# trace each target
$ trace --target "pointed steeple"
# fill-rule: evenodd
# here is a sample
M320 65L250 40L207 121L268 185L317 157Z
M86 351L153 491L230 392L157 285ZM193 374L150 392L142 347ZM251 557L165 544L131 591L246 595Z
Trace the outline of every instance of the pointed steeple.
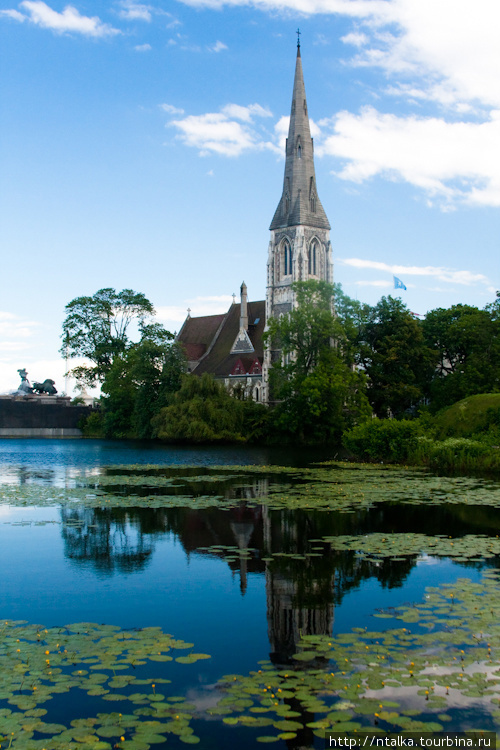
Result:
M317 194L314 163L313 141L311 137L301 59L300 43L298 43L295 73L289 129L286 144L286 159L283 192L270 227L271 230L299 225L303 225L325 229L330 229L330 225Z

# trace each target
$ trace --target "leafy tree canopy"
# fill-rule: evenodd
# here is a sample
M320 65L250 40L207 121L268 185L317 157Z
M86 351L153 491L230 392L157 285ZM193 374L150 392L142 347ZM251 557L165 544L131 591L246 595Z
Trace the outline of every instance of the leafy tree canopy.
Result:
M483 310L467 305L455 305L447 309L439 308L428 313L423 323L423 332L428 346L434 350L437 366L430 388L431 402L434 410L450 405L470 395L500 391L500 329L499 298L497 294L497 300Z
M158 438L169 441L176 440L185 440L196 443L213 442L244 442L254 437L256 428L261 429L267 416L265 407L256 403L232 397L221 383L216 382L213 377L205 373L200 377L188 375L183 378L181 389L174 395L170 405L160 411L154 422Z
M366 397L366 377L352 367L353 354L348 344L344 323L357 315L347 296L342 295L344 321L333 313L334 287L326 282L309 281L294 284L297 306L287 314L269 321L267 339L277 356L270 373L270 384L273 399L279 402L272 414L272 422L277 432L307 442L336 442L345 428L369 417L372 413ZM337 298L342 294L337 286Z
M171 333L163 328L160 324L141 325L141 338L139 342L131 345L121 354L116 356L102 383L104 428L106 435L111 437L127 437L132 436L144 439L155 437L156 433L152 423L153 417L170 402L175 392L180 388L182 376L187 368L184 352Z
M344 338L343 328L332 313L334 289L332 285L323 281L308 280L294 283L292 287L296 296L296 306L287 314L279 318L272 318L267 322L268 328L265 339L272 349L280 351L286 359L291 356L289 370L304 376L308 375L319 362L320 353L325 347L329 348L332 339Z
M133 322L142 327L148 318L154 315L154 308L150 301L141 293L128 289L117 292L111 288L103 288L90 297L86 296L76 298L66 305L66 317L63 323L63 344L60 351L62 356L70 358L86 358L92 364L75 367L72 373L81 384L91 385L103 382L113 363L115 357L124 352L129 343L128 332L130 326Z
M374 410L379 417L386 417L391 413L396 416L402 415L405 411L417 406L424 396L426 385L429 381L435 366L435 354L425 341L420 323L407 308L401 300L388 296L381 299L374 307L370 308L360 335L360 360L369 378L368 396Z

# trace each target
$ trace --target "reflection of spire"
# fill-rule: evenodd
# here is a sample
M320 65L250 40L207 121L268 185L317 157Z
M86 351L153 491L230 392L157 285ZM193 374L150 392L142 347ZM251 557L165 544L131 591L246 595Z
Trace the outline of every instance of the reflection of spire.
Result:
M245 594L247 586L247 556L242 554L242 551L247 549L254 530L254 523L248 522L231 522L230 527L234 535L238 547L240 551L239 559L240 565L240 588L243 595Z

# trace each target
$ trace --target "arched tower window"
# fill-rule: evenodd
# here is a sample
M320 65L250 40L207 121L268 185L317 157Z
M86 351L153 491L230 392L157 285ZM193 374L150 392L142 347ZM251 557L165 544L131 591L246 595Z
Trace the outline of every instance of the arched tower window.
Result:
M309 245L308 254L308 274L316 277L319 263L319 250L318 241L314 238Z
M292 249L289 241L285 240L282 247L283 265L283 275L288 276L292 274Z

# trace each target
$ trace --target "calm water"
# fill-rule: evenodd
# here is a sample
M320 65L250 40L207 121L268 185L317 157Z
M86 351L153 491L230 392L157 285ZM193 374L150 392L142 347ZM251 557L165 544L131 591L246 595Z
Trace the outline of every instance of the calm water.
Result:
M134 507L133 501L126 507L90 507L80 504L36 503L36 490L81 487L84 478L106 474L106 467L136 464L197 467L192 476L213 465L307 465L311 455L266 449L152 447L146 444L92 441L0 441L0 484L22 493L30 490L30 505L21 508L10 502L0 504L0 541L1 619L28 621L50 627L81 621L112 624L128 629L158 626L173 636L195 644L195 651L210 654L212 658L183 668L169 664L169 678L174 677L176 693L187 695L200 708L213 702L213 686L224 673L246 674L258 668L259 661L269 659L276 664L292 664L300 635L344 633L355 627L383 628L386 620L375 620L373 614L410 602L421 602L427 586L451 582L462 576L478 581L485 566L495 567L499 558L465 563L423 554L374 564L351 553L328 553L311 540L339 534L365 536L368 532L442 534L458 537L470 532L495 537L500 533L500 509L480 509L460 505L436 507L432 513L422 507L387 503L349 513L300 509L292 511L249 502L277 478L264 475L243 482L239 476L222 484L205 482L199 495L233 498L233 502L220 507ZM194 724L203 748L251 748L256 746L256 733L198 717ZM78 715L76 705L63 698L52 701L55 721ZM118 490L138 498L152 492L150 486ZM271 555L282 552L300 557L281 558L282 563L270 564ZM296 740L279 740L275 747L299 747ZM306 746L323 747L321 740L310 735ZM184 747L177 737L169 736L169 747ZM115 495L118 488L111 484L106 490ZM186 485L169 492L186 493Z

